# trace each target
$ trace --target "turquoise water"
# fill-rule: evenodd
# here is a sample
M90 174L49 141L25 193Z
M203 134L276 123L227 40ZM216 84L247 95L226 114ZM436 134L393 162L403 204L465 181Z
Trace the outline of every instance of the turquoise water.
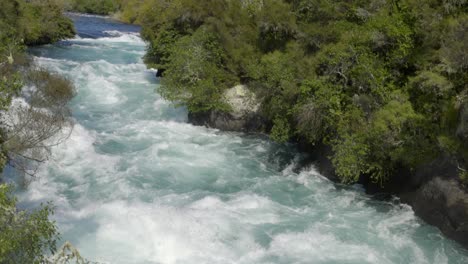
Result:
M358 186L338 186L319 175L313 167L295 171L296 164L301 160L293 147L276 145L261 137L220 131L188 125L186 109L176 108L157 94L158 83L152 70L147 70L141 60L146 46L137 33L137 28L115 23L99 17L73 16L81 37L57 44L45 46L31 51L40 65L69 77L75 83L78 93L71 105L76 124L69 139L53 149L52 158L38 171L38 178L19 196L23 205L53 200L56 207L54 218L58 223L63 239L71 241L86 258L104 263L359 263L468 263L468 254L455 243L443 237L437 229L427 225L415 216L411 208L396 201L378 201L366 196Z

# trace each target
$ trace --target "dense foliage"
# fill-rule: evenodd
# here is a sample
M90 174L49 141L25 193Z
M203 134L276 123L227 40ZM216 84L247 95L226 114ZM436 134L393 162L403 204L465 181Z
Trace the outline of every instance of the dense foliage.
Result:
M75 34L72 22L62 14L63 10L59 1L51 0L2 0L0 11L0 172L7 163L25 174L31 174L34 170L31 165L44 160L49 151L47 142L56 132L69 123L69 112L66 104L74 94L73 87L69 81L55 74L50 73L36 67L25 53L26 45L33 45L49 43L65 38L71 37ZM55 251L58 234L55 223L49 219L52 209L50 205L43 206L38 209L25 211L17 209L16 200L13 195L12 186L3 184L0 176L0 263L48 263L45 256ZM26 92L22 87L29 87Z
M83 13L87 13L103 15L108 15L117 11L120 6L119 1L113 0L64 0L67 10Z
M271 123L271 130L267 131L275 141L304 139L311 144L324 144L332 147L334 153L331 158L337 173L345 183L356 181L360 175L368 175L378 182L384 182L394 169L400 167L412 168L443 153L451 155L458 160L461 173L466 167L468 158L466 130L468 91L467 87L468 73L468 0L425 1L407 0L362 0L350 1L296 0L210 0L204 1L182 0L127 0L122 5L122 19L143 25L142 35L150 43L145 59L148 66L164 70L161 92L166 98L187 105L190 111L227 110L221 98L224 90L236 84L245 84L261 98L262 113Z
M57 249L56 245L59 238L59 234L55 223L49 219L53 212L52 204L47 204L35 210L21 210L17 209L17 202L13 195L13 190L12 186L4 184L0 186L0 263L7 264L69 264L73 263L80 264L90 264L96 262L91 262L83 258L75 247L68 242L61 247Z
M49 220L49 216L52 212L52 208L48 205L43 207L38 210L30 212L16 210L16 200L12 198L11 187L6 185L0 185L0 263L9 263L13 264L20 263L43 263L46 259L44 252L54 253L56 241L58 237L58 232L54 223Z
M69 38L75 35L73 24L71 20L62 15L63 7L60 0L2 0L0 11L0 33L4 42L7 38L18 43L10 45L20 44L35 45L45 44L57 41L64 38Z

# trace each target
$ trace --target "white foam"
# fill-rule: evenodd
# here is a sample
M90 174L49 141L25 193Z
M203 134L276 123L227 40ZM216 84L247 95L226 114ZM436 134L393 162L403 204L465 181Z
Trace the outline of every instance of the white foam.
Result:
M6 111L1 111L0 120L0 126L4 129L8 130L8 129L16 124L20 121L19 119L18 110L21 109L25 109L29 107L29 105L24 98L18 97L14 97L11 102L11 104L8 110Z
M115 37L111 36L112 37L102 37L94 39L92 38L76 38L76 37L72 40L75 42L98 43L130 43L134 45L138 45L140 46L145 45L145 43L141 38L138 33L130 33L120 32L120 35L116 35Z
M311 229L300 233L286 233L274 236L271 245L269 249L269 253L284 257L288 256L292 257L291 263L298 262L300 263L304 260L310 260L319 263L337 262L338 263L394 263L387 259L378 252L365 244L352 244L343 242L336 238L331 234L323 233L318 230Z
M121 81L127 79L132 72L137 72L142 69L141 65L132 64L128 65L114 65L102 60L98 61L87 62L82 64L74 70L78 73L73 77L78 83L79 89L87 89L89 96L89 100L94 104L110 105L125 102L127 98L123 94L120 87L118 87L115 81Z
M62 59L55 59L46 57L38 56L33 56L35 63L43 63L60 64L75 65L79 65L79 63L70 60Z
M72 12L65 12L65 14L70 15L78 16L82 17L86 17L103 18L110 18L110 16L98 15L84 13Z
M102 32L106 34L107 34L113 37L119 37L125 35L131 35L135 36L140 37L140 33L136 32L127 32L115 30L111 30L107 31Z
M124 202L114 202L100 207L96 220L100 226L93 236L95 243L89 244L89 237L79 242L78 247L91 251L99 252L103 260L113 263L136 263L143 262L166 263L186 263L190 262L203 263L226 263L235 258L236 255L233 248L223 242L224 239L229 239L231 228L227 226L214 226L215 221L209 221L211 216L197 214L197 211L183 210L176 208L154 204L131 204ZM244 243L243 247L248 246Z

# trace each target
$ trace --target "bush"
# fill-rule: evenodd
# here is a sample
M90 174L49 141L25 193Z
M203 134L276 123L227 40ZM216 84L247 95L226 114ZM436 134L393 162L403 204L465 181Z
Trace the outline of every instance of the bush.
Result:
M196 112L212 110L226 110L226 105L222 102L223 90L235 84L235 78L222 68L225 55L216 37L208 32L202 27L193 34L194 35L182 37L171 49L169 60L164 76L160 90L162 96L170 100L183 102L191 112Z
M16 209L16 199L12 197L12 187L1 183L0 188L0 262L5 264L9 263L13 264L20 263L43 263L46 259L45 252L54 253L56 249L56 243L58 239L58 233L57 228L54 222L48 219L53 212L52 208L50 204L42 206L38 209L29 212Z
M20 171L33 176L37 166L41 163L47 160L50 153L50 148L67 138L67 133L60 137L56 137L57 133L67 128L71 130L73 123L71 119L71 114L67 104L72 99L75 94L74 87L70 81L56 74L50 73L42 69L31 69L25 71L23 79L24 84L32 88L31 91L23 91L22 95L27 103L17 103L11 106L9 111L3 113L2 118L6 125L3 129L3 137L2 148L8 158L9 164Z
M51 43L66 38L74 37L75 33L74 27L72 21L63 15L63 6L59 5L60 1L51 0L37 1L15 0L3 0L0 15L0 35L8 38L12 41L16 41L18 45L26 44L29 45L38 45Z
M120 7L119 2L121 1L113 0L68 0L68 8L70 11L74 11L83 13L87 13L103 15L108 15L117 11Z

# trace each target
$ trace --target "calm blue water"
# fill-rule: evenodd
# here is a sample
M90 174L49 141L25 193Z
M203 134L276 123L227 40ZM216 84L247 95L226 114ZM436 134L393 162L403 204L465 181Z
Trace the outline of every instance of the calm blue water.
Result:
M141 60L146 46L137 33L138 27L121 24L102 17L72 15L79 33L77 38L31 50L40 65L69 77L76 85L78 94L71 104L76 125L69 139L53 149L52 159L38 172L38 178L20 195L22 204L35 204L52 199L57 207L55 216L64 240L69 240L89 259L106 263L366 263L468 263L468 253L442 235L436 228L427 225L417 218L408 206L392 202L377 201L368 197L357 187L335 185L319 175L312 167L296 173L293 169L300 158L292 147L276 145L263 138L196 127L186 123L187 114L184 108L175 108L157 94L158 83L152 70L147 70Z

